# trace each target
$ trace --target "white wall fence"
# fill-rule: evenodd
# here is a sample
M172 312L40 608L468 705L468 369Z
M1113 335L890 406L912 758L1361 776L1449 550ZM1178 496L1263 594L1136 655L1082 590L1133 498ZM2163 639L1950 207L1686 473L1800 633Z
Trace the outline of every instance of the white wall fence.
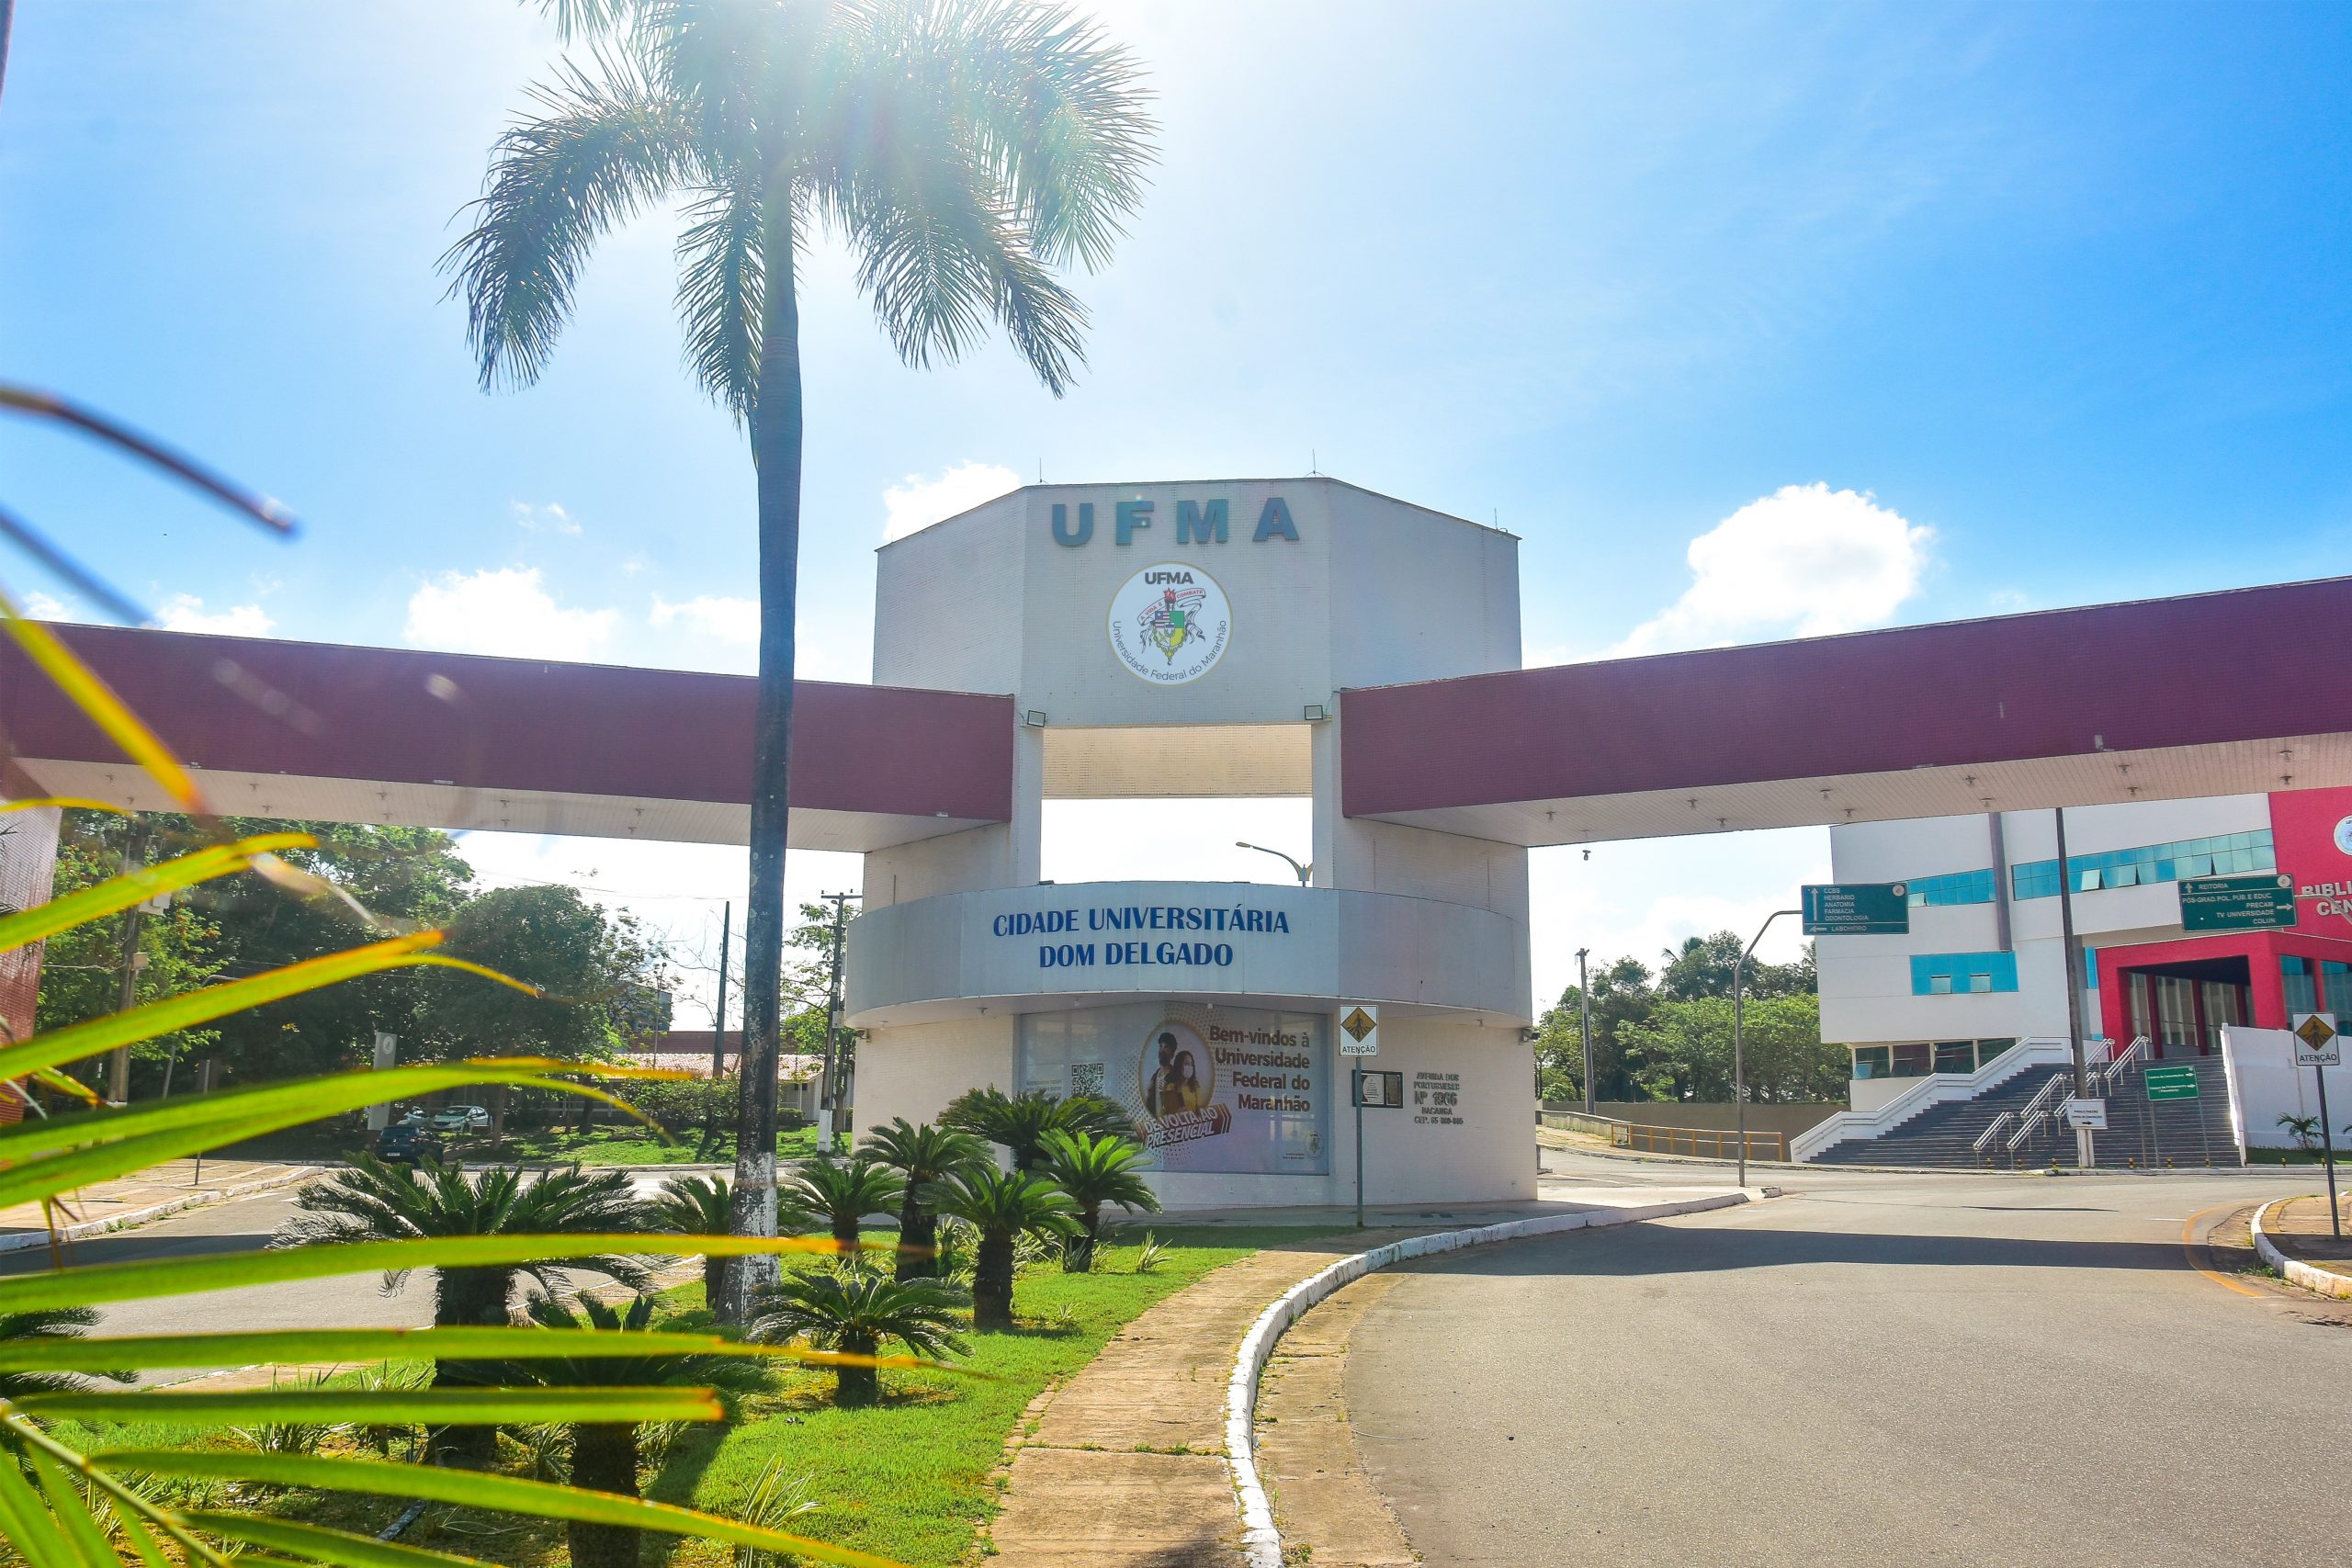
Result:
M2346 1127L2352 1125L2352 1065L2316 1069L2294 1065L2294 1038L2289 1032L2229 1026L2222 1028L2222 1054L2232 1092L2232 1122L2241 1153L2248 1147L2296 1148L2301 1143L2278 1120L2280 1116L2319 1116L2318 1073L2325 1073L2329 1115L2338 1150L2352 1148Z

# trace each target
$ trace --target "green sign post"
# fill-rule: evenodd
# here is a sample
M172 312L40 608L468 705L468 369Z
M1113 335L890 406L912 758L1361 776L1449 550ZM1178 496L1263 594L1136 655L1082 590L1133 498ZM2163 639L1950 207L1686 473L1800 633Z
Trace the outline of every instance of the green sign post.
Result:
M1802 918L1804 935L1908 934L1908 885L1899 882L1887 884L1835 885L1808 885L1802 887Z
M2146 1097L2150 1102L2196 1100L2199 1098L2199 1077L2194 1066L2149 1066L2143 1071Z
M2293 877L2284 874L2267 872L2230 876L2183 879L2177 884L2182 926L2188 931L2240 931L2291 928L2297 923Z

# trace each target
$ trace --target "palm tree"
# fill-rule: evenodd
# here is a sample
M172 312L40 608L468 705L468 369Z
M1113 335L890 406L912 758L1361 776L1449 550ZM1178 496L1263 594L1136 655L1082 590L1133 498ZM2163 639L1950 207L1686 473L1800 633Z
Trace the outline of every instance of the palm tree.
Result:
M1044 1139L1056 1132L1080 1132L1134 1139L1138 1133L1132 1117L1118 1104L1099 1097L1080 1096L1063 1100L1039 1090L1009 1096L991 1086L967 1091L950 1102L939 1118L939 1124L975 1134L1008 1149L1015 1169L1035 1169L1045 1164Z
M869 1130L861 1140L861 1153L895 1170L906 1184L899 1213L899 1242L895 1273L899 1280L936 1276L936 1214L928 1202L926 1188L957 1169L989 1160L987 1147L975 1136L930 1123L916 1125L896 1117L886 1125Z
M727 1234L732 1213L729 1184L723 1178L697 1175L681 1175L668 1179L649 1207L649 1217L656 1229L684 1235L714 1235ZM702 1262L707 1302L716 1303L724 1259L707 1256Z
M895 1280L876 1271L851 1266L830 1270L810 1269L791 1274L756 1299L756 1317L745 1331L748 1339L781 1343L804 1336L817 1348L868 1359L878 1355L884 1344L896 1339L918 1356L963 1354L967 1345L954 1333L954 1313L968 1303L963 1292L944 1281L929 1279ZM871 1365L835 1364L835 1404L872 1404L879 1399L878 1370Z
M955 1173L933 1186L931 1201L938 1213L966 1220L979 1232L973 1282L974 1323L977 1327L1011 1327L1014 1281L1014 1243L1023 1233L1069 1236L1080 1229L1072 1200L1048 1179L1027 1171L1001 1172L990 1167L972 1167Z
M1162 1205L1136 1168L1149 1157L1146 1147L1127 1138L1081 1133L1051 1133L1045 1137L1046 1172L1077 1204L1083 1230L1069 1241L1064 1253L1065 1269L1071 1272L1090 1272L1100 1235L1102 1210L1106 1203L1116 1203L1129 1212L1159 1213Z
M501 1364L497 1374L503 1384L573 1388L710 1387L725 1397L749 1392L764 1382L764 1370L738 1357L718 1355L648 1356L642 1358L525 1359ZM572 1424L571 1484L635 1498L639 1495L639 1444L637 1422ZM643 1333L650 1325L656 1299L640 1293L623 1310L584 1295L571 1306L545 1296L527 1304L531 1318L547 1327L598 1333ZM572 1568L639 1568L641 1532L631 1528L572 1521L566 1528Z
M802 0L752 6L735 0L544 0L566 35L602 39L593 71L568 64L555 82L534 88L532 114L500 137L471 226L443 258L469 308L469 334L484 387L535 381L574 307L576 276L595 243L615 226L673 198L685 203L679 301L695 378L748 430L756 476L761 628L750 780L750 868L734 1230L773 1235L776 1082L803 441L797 263L820 226L857 254L857 278L891 343L910 366L952 361L983 340L993 320L1048 389L1063 394L1082 360L1083 308L1050 270L1071 260L1102 265L1142 192L1152 130L1133 56L1057 6L983 0ZM776 1279L774 1258L729 1268L719 1315L738 1322L754 1287Z
M822 1223L844 1254L854 1255L860 1246L861 1223L867 1214L890 1212L901 1203L904 1183L888 1168L859 1155L843 1162L828 1154L808 1163L779 1190L779 1202L803 1213L810 1227Z
M0 1342L37 1339L76 1338L98 1324L99 1315L92 1307L75 1306L0 1314ZM31 1394L72 1392L87 1386L83 1377L74 1373L23 1371L0 1372L0 1401L9 1401ZM117 1383L135 1382L137 1374L127 1370L98 1374Z
M635 1196L628 1172L616 1168L585 1174L578 1166L547 1172L528 1181L518 1167L493 1168L470 1179L461 1165L422 1161L413 1175L362 1153L334 1178L302 1189L295 1202L303 1213L281 1226L274 1246L313 1246L456 1236L607 1234L649 1228L645 1204ZM528 1278L551 1295L564 1287L570 1269L599 1271L637 1289L651 1282L645 1261L629 1256L594 1255L521 1264L436 1269L435 1313L435 1326L495 1325L511 1322L510 1301L518 1279ZM435 1452L464 1462L484 1464L494 1450L493 1427L448 1428L435 1439ZM438 1359L433 1385L478 1384L489 1374L477 1364ZM385 1290L396 1289L405 1275L395 1271L385 1276Z

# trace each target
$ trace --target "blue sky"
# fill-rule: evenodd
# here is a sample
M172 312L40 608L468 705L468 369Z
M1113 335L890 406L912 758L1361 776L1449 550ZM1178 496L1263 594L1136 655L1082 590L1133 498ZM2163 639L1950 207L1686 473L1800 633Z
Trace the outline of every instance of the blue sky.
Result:
M874 549L893 510L910 519L1012 476L1082 481L1323 470L1519 532L1530 662L2335 574L2352 545L2352 10L2299 6L1109 5L1102 18L1151 65L1164 131L1155 188L1112 267L1077 283L1094 313L1090 371L1065 400L1040 392L1000 348L929 374L896 363L832 254L812 257L805 313L810 408L803 668L864 678ZM56 434L0 425L0 494L187 625L218 617L288 637L458 646L500 634L572 657L741 669L751 558L749 464L737 434L680 374L666 217L609 241L542 385L484 397L434 266L499 128L559 51L537 10L502 5L20 2L0 123L0 371L99 403L285 497L311 528L280 548ZM1809 832L1539 857L1538 990L1555 990L1574 945L1632 951L1769 908L1826 857ZM633 859L594 845L476 842L503 876L585 873L626 892L711 895L735 874L722 851ZM1229 841L1231 820L1176 809L1059 807L1064 875L1114 870L1111 822L1157 843ZM1303 832L1303 812L1252 807L1259 832ZM795 875L841 886L854 863L816 863ZM18 591L57 589L12 566Z

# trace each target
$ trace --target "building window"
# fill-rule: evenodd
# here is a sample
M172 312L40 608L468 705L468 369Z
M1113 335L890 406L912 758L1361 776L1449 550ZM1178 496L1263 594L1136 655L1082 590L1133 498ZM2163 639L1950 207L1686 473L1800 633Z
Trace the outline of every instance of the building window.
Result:
M2321 964L2321 993L2324 1010L2333 1013L2340 1020L2352 1019L2352 965L2341 962L2322 960Z
M1979 1066L1989 1064L2017 1044L2015 1038L1999 1039L1982 1039L1975 1042Z
M1934 1070L1939 1074L1966 1074L1973 1071L1975 1065L1973 1041L1963 1040L1934 1043L1933 1049Z
M1931 1048L1927 1043L1908 1043L1894 1045L1892 1049L1893 1058L1892 1076L1897 1078L1926 1077L1931 1070Z
M1884 1078L1891 1076L1891 1055L1889 1046L1881 1045L1854 1048L1854 1077L1858 1079Z
M2067 857L2073 890L2082 892L2173 881L2185 878L2277 869L2272 831L2265 829ZM2012 868L2012 894L2018 900L2056 896L2059 876L2055 860L2019 863Z
M1991 867L1979 870L1906 879L1908 903L1912 908L1959 906L1991 903L1995 893L1995 874Z
M2297 956L2285 956L2280 959L2282 986L2286 1009L2290 1013L2317 1011L2318 1008L2316 988L2309 959Z
M1934 996L1964 993L2014 992L2018 989L2015 953L1998 952L1968 953L1918 954L1910 958L1913 995Z

